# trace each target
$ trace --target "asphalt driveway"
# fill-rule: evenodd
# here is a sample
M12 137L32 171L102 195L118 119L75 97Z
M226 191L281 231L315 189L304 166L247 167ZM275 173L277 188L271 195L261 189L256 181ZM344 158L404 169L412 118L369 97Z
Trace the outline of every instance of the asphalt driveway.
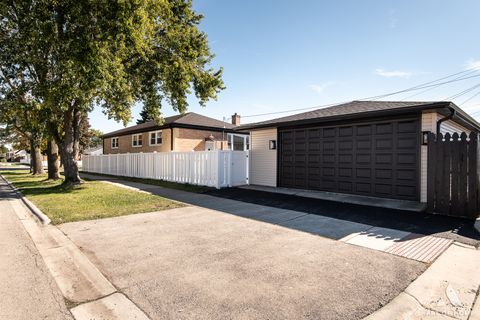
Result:
M382 306L395 297L426 268L425 264L389 254L340 242L298 230L285 224L281 225L270 222L275 220L276 213L286 215L285 210L258 206L247 218L233 214L193 206L159 212L64 224L60 227L88 256L112 283L129 297L153 319L338 319L360 319ZM269 223L254 220L256 215L268 217Z

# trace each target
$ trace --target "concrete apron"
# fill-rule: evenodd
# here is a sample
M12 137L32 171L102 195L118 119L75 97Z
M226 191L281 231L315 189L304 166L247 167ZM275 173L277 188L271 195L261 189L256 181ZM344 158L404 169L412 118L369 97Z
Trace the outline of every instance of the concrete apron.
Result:
M36 246L46 265L56 282L64 298L76 306L70 310L76 320L107 319L149 319L146 315L132 302L117 290L90 261L71 240L64 235L59 229L51 225L42 225L28 210L19 199L10 199L12 207Z
M408 319L412 320L429 319L446 319L470 320L479 319L476 315L480 315L480 302L475 303L480 285L480 251L472 247L457 243L454 243L420 276L413 282L398 296L387 305L365 318L363 320L401 320Z

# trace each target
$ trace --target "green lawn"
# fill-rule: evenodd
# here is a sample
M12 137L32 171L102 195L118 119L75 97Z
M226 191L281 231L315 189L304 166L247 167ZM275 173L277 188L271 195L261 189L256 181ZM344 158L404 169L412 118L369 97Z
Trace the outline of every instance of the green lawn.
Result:
M93 181L88 181L81 185L71 188L66 188L61 185L62 180L52 181L46 180L46 175L33 176L26 170L0 170L1 174L13 184L31 201L50 218L53 224L118 216L137 213L151 212L179 207L184 205L162 197L126 189L103 182Z
M182 183L171 182L162 180L150 179L121 176L118 176L105 174L95 173L90 173L82 170L83 173L88 174L92 174L92 175L108 177L120 179L126 181L136 182L158 186L173 189L197 193L202 193L213 190L215 189L212 187L202 186L190 184ZM84 179L89 180L88 177Z

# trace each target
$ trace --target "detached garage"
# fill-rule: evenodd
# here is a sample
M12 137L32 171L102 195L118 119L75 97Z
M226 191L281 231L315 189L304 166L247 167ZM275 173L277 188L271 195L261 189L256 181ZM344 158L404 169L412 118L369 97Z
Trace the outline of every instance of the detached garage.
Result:
M263 122L242 126L240 130L249 130L251 135L250 184L257 185L324 191L374 197L426 202L426 178L428 162L425 139L428 132L445 133L478 131L480 124L451 102L404 102L354 101L349 103Z

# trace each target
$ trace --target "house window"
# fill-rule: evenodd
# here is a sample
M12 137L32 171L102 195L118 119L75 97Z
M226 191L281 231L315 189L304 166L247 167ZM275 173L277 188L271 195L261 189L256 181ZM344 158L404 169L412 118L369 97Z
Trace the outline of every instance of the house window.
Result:
M249 136L247 135L242 135L238 134L228 133L227 138L228 144L228 150L240 151L244 151L249 150Z
M133 135L132 136L132 147L142 147L142 134L135 134Z
M111 148L114 149L118 148L119 146L119 138L117 137L113 137L115 138L111 138Z
M162 132L161 130L159 131L150 132L150 144L151 146L160 145L162 144Z

